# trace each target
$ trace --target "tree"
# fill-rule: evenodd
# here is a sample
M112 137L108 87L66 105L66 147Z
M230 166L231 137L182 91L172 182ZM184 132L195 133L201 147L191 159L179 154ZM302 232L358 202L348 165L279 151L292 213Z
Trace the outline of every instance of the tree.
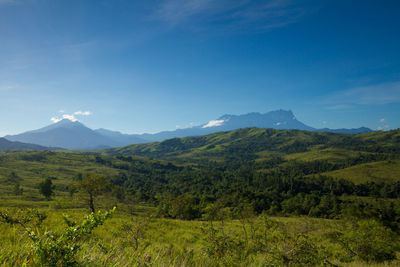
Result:
M187 220L191 220L196 218L200 216L200 213L198 207L196 203L196 199L191 195L180 195L171 201L171 206L169 212L172 217Z
M50 200L52 195L54 194L54 188L55 188L50 178L46 178L44 181L39 184L39 191L42 195L46 197L47 200Z
M21 187L19 183L16 183L13 188L13 193L16 195L22 195L23 193L23 189Z
M84 173L82 181L78 181L76 184L76 187L87 194L89 198L88 202L89 204L90 211L94 213L95 211L94 201L96 197L104 193L108 186L107 177L103 175L92 172L88 173Z

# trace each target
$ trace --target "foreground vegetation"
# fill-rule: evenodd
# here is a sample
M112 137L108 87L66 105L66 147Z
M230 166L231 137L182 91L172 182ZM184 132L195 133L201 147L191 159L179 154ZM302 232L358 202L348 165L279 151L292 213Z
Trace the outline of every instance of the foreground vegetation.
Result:
M6 152L0 154L0 234L1 247L0 262L6 266L34 265L67 266L73 265L102 266L196 265L201 266L318 266L399 265L400 198L400 131L380 132L356 135L350 135L250 128L200 137L173 139L158 143L136 145L118 149L88 152L54 152L46 151ZM115 212L104 213L116 206Z
M356 266L363 265L367 266L398 265L399 261L395 259L399 244L395 234L375 221L368 220L356 221L344 221L317 219L269 217L264 215L243 217L236 219L230 218L226 211L220 211L217 219L188 221L154 218L152 209L139 206L131 207L120 205L111 219L107 218L112 214L99 212L84 218L85 211L78 209L67 211L68 217L64 214L66 210L43 209L39 212L42 219L46 214L50 215L41 222L31 210L17 213L7 210L11 218L30 218L23 227L16 223L0 224L1 244L0 262L6 266L38 265L53 266L70 266L74 265L95 266L242 266ZM1 216L7 211L3 210Z

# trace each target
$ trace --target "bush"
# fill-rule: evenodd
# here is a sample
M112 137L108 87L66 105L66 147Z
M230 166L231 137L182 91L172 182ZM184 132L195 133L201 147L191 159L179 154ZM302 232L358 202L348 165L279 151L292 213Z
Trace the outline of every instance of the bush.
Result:
M348 254L350 259L356 257L367 262L383 262L388 260L392 260L396 258L396 251L398 251L398 247L395 243L395 233L373 220L366 220L355 223L351 229L347 229L343 231L334 233L334 240L341 244L342 246Z
M115 210L115 208L110 211L103 213L92 213L85 218L82 222L78 224L72 221L65 215L62 217L67 225L60 234L54 233L51 231L42 231L41 227L40 227L46 215L36 210L32 210L20 211L16 214L10 211L0 212L0 222L7 223L13 225L20 225L33 243L31 247L32 248L33 260L33 264L39 266L74 266L79 264L76 258L77 253L80 249L80 241L85 237L90 235L96 227L103 224L106 219L110 217Z
M54 194L54 188L55 188L53 184L52 183L51 178L46 178L45 180L38 185L39 189L39 191L42 195L46 197L47 200L50 200L52 195Z

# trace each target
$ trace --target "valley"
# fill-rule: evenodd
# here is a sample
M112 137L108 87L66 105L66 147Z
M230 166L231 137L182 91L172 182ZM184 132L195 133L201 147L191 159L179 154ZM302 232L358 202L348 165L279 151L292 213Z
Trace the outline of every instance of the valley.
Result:
M28 151L0 152L0 202L1 212L23 209L36 209L49 215L40 227L48 227L62 233L61 213L66 213L77 219L88 213L88 196L76 186L90 173L105 176L107 185L94 199L95 210L109 210L116 206L116 212L110 220L93 233L94 237L82 243L81 251L72 257L82 263L81 252L88 257L84 262L103 266L109 259L123 266L135 264L146 266L150 254L155 265L186 264L240 266L244 263L251 265L268 264L284 265L286 260L295 266L332 264L346 266L380 264L396 265L400 210L400 153L400 130L355 134L345 134L291 130L245 128L195 137L175 138L164 141L109 149L80 151ZM22 232L7 233L7 223L0 224L0 235L4 243L1 260L4 264L36 261L35 255L29 253L29 246L21 246L15 241ZM371 246L367 252L348 250L346 246L354 246L357 239L356 232L368 235L379 232L375 246ZM47 198L40 193L37 186L47 178L51 180L54 194ZM286 246L294 246L297 253L286 259ZM309 258L305 257L305 247L312 251ZM261 238L267 232L269 238ZM117 254L117 249L126 252ZM386 253L378 253L381 248Z

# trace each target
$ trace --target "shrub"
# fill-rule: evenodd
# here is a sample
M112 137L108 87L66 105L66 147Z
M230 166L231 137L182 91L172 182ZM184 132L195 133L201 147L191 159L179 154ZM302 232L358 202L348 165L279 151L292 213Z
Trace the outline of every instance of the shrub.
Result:
M38 185L39 189L39 191L42 195L46 197L47 200L50 200L52 195L54 194L54 186L52 183L51 178L46 178L45 180Z
M336 232L333 234L333 238L336 242L340 243L348 254L350 259L356 257L367 262L381 262L395 259L398 248L395 243L395 234L390 229L385 227L373 220L364 220L356 223L351 229L347 229L343 231Z
M19 211L17 215L11 215L11 211L0 212L0 221L6 223L13 225L19 225L24 228L25 232L33 243L31 247L34 256L33 261L34 265L45 266L74 266L78 264L76 256L80 248L80 241L85 237L89 236L97 226L102 225L106 219L110 217L115 210L115 208L110 211L103 213L99 212L90 214L79 224L70 220L65 214L63 217L64 221L67 225L60 234L54 233L51 231L43 231L40 226L47 215L36 210Z

